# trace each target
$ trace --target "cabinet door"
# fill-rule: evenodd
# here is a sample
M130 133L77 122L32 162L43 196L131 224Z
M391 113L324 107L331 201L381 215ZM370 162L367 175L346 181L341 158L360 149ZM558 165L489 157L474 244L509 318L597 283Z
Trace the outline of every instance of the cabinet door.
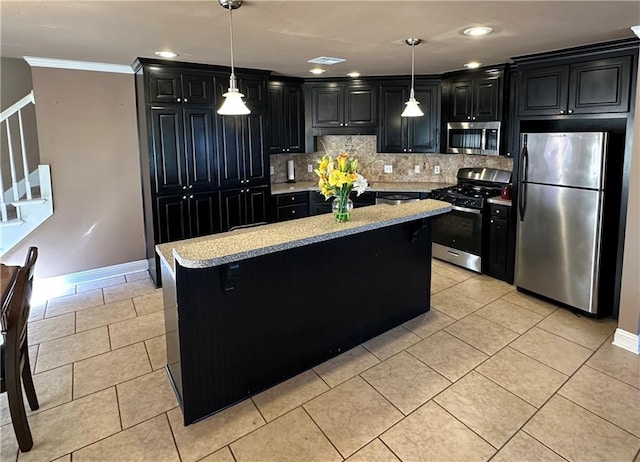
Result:
M404 109L404 104L408 98L408 82L407 86L401 85L385 86L381 87L380 106L380 124L378 129L377 144L377 151L381 153L400 153L406 151L407 123L406 118L400 117Z
M377 88L374 86L347 86L345 89L345 103L344 126L355 127L375 127L377 123Z
M154 147L150 161L150 171L154 184L154 189L156 194L179 192L187 188L186 168L184 158L183 133L183 112L181 108L176 108L151 109L151 128Z
M213 92L213 76L209 74L190 73L182 75L182 102L187 104L212 105L215 103Z
M215 135L214 114L213 109L205 109L185 108L184 114L185 153L188 189L198 190L207 189L215 189L218 183L217 178L217 169L216 148L214 140Z
M157 228L156 237L156 244L186 239L191 237L189 225L189 200L186 194L170 196L161 196L156 198L156 224Z
M250 224L267 222L267 211L268 187L260 187L256 188L250 188L245 191L245 223Z
M605 59L570 65L570 88L569 113L596 113L629 112L630 79L631 71L631 56L624 56L615 58Z
M285 136L287 152L303 153L305 149L304 130L304 96L302 86L286 86L284 90L285 102Z
M181 77L179 72L163 71L154 71L149 74L149 97L149 102L154 103L177 103L181 102L182 95L181 86Z
M246 224L244 201L244 190L236 189L232 190L220 191L221 226L222 231L225 232L234 227Z
M501 103L500 99L501 93L501 81L500 77L491 77L493 78L476 79L473 83L473 103L472 120L485 121L491 121L500 120L502 114L500 112Z
M223 116L217 115L218 134L217 138L219 162L219 183L221 187L239 186L243 176L242 141L241 139L242 129L242 123L241 116Z
M464 121L471 120L472 106L472 93L473 89L471 80L463 80L451 82L449 93L449 107L451 120L456 121Z
M343 117L344 95L342 86L334 87L311 87L312 105L312 126L315 128L323 128L340 127L343 123Z
M508 221L505 219L491 217L489 227L489 253L487 267L486 271L488 275L495 277L502 280L506 279L508 275L508 262L507 258L508 252L508 241L509 237L508 226Z
M242 78L239 84L239 88L244 95L244 99L248 108L249 108L254 115L258 113L262 114L266 113L267 98L266 83L264 79L260 79Z
M438 152L439 148L438 144L440 117L440 85L415 85L415 98L420 102L420 106L424 114L422 117L409 118L408 152L427 153L431 153Z
M191 237L198 237L217 233L221 232L220 200L218 192L209 192L205 193L198 193L189 195L189 217Z
M268 156L265 151L265 145L263 127L263 117L261 113L252 114L242 117L242 142L240 154L243 160L241 182L252 185L257 184L262 184L268 182L268 165L269 161Z
M285 88L283 84L270 82L267 90L269 122L269 153L274 154L286 152L287 146L286 138L285 111Z
M565 114L567 108L569 73L569 67L566 65L522 70L519 76L520 87L519 102L519 116L531 116Z

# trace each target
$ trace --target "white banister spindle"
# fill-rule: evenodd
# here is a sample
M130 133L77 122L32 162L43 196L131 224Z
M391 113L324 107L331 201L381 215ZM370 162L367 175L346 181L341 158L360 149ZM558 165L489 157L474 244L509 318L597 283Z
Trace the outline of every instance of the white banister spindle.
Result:
M0 216L1 222L5 222L8 221L7 206L4 200L4 186L1 171L0 174Z
M13 148L13 144L11 134L9 119L5 120L6 125L6 129L8 145L9 158L10 164L10 168L12 187L14 200L17 201L20 199L18 191L18 186L14 155Z
M26 193L27 200L32 200L31 182L30 184L29 174L30 170L29 171L27 156L23 125L21 110L18 110L18 115L20 136L23 168Z

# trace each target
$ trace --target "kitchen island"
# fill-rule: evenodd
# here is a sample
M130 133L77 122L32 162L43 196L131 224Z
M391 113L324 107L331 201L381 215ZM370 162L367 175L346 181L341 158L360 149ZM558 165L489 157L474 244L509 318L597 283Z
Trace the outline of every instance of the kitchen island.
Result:
M167 371L183 411L185 425L190 424L312 367L429 310L431 270L431 218L451 210L450 204L431 199L396 206L378 205L357 209L348 223L336 223L331 216L321 215L156 246L161 261L167 346Z

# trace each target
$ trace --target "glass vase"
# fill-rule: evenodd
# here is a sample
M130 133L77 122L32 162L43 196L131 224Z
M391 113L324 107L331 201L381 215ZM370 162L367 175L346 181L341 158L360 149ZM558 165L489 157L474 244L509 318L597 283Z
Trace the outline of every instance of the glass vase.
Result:
M347 196L346 198L336 197L332 203L332 211L337 222L346 222L350 220L351 212L353 208L353 202Z

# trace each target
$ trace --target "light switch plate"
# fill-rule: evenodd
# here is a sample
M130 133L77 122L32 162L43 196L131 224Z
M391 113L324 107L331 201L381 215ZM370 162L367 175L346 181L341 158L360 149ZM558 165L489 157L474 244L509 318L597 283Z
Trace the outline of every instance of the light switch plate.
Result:
M434 165L434 174L439 175L440 173L440 166L436 165L435 167Z
M420 167L419 165L415 165L414 168L414 173L420 173Z
M308 164L308 172L311 173L313 172L313 166L312 164Z
M393 172L393 168L392 165L384 165L384 173L391 173Z
M274 175L275 174L275 170L274 166L270 166L270 175Z

